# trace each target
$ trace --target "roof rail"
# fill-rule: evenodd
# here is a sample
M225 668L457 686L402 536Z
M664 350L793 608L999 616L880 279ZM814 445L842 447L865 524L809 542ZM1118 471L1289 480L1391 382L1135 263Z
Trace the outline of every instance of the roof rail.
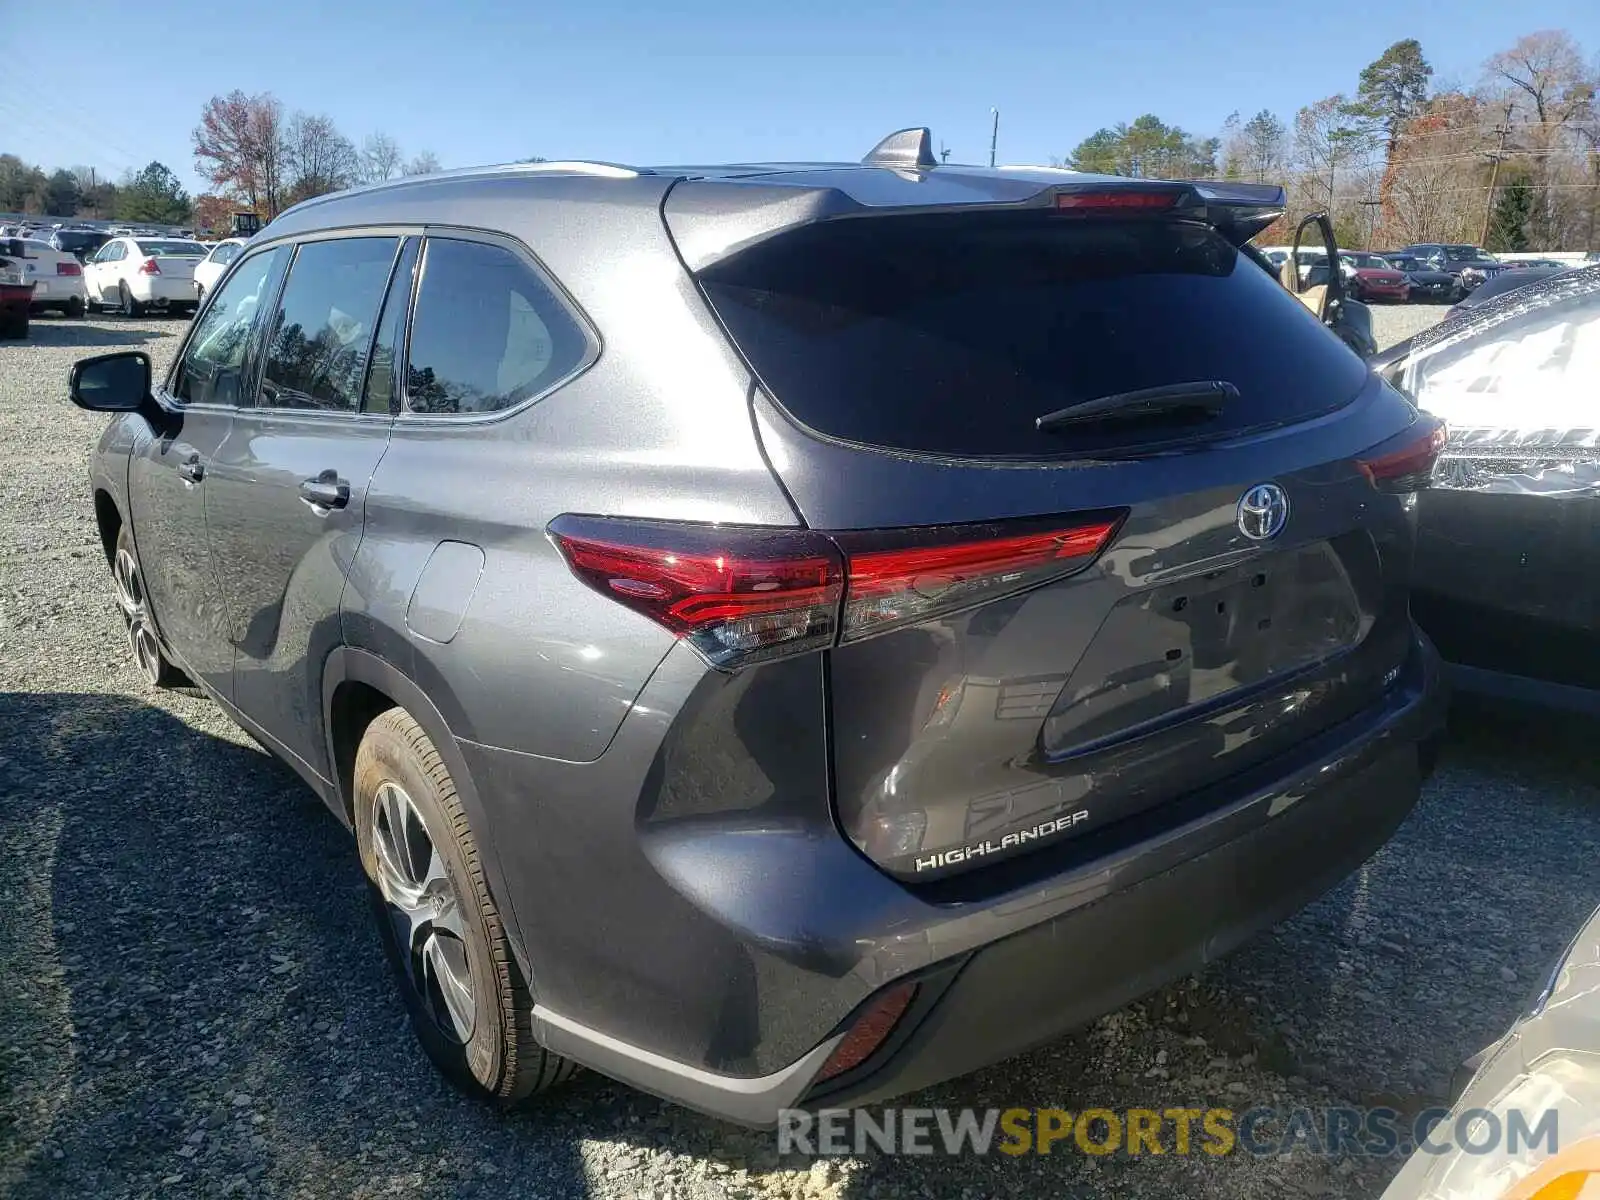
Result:
M940 165L933 154L931 129L925 127L911 127L894 132L883 139L861 160L863 165L915 170L926 170Z

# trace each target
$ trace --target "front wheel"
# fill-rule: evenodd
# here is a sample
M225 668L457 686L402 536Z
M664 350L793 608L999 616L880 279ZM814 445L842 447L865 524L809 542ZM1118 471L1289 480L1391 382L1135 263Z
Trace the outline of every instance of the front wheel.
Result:
M119 283L119 311L124 317L133 318L141 317L145 310L143 304L134 299L126 283Z
M369 726L358 749L354 775L354 819L360 855L381 940L415 1032L426 1053L448 1079L475 1097L506 1106L568 1079L577 1070L574 1063L541 1047L532 1033L533 999L515 964L504 926L487 886L476 842L448 771L427 734L404 709L394 708L379 715Z
M113 559L113 586L115 598L122 615L129 645L135 664L149 685L155 688L181 687L190 683L184 673L167 659L158 639L151 617L142 573L128 525L123 525L119 532Z

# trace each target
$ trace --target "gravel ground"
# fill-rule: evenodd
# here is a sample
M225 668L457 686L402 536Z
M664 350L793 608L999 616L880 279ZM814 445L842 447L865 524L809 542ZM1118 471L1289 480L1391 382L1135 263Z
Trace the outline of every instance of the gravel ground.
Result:
M63 378L76 356L139 346L164 365L185 326L180 320L37 321L31 342L0 349L0 711L0 971L0 1193L19 1197L234 1196L972 1197L1006 1195L1274 1198L1375 1195L1399 1164L1391 1160L1178 1156L1092 1159L1073 1152L1026 1158L778 1160L771 1136L727 1127L590 1075L526 1113L493 1116L442 1085L414 1045L369 923L353 844L311 795L199 697L146 691L128 665L84 486L84 457L104 421L67 405ZM1333 894L1228 959L1041 1051L910 1099L908 1104L1085 1106L1428 1104L1442 1094L1454 1065L1502 1031L1600 894L1600 866L1592 851L1600 798L1584 731L1522 715L1466 711L1419 809L1387 847Z
M1428 328L1443 317L1449 306L1432 304L1380 305L1371 305L1373 333L1380 350L1385 349Z

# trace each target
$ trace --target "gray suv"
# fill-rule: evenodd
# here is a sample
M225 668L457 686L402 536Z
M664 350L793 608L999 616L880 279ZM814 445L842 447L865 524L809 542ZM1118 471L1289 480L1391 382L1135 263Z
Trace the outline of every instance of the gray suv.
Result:
M115 416L92 459L93 506L133 653L152 683L195 685L300 775L353 831L384 946L425 1051L468 1092L509 1103L564 1079L578 1063L727 1119L770 1125L785 1106L881 1099L1016 1054L1202 965L1335 885L1385 841L1415 803L1443 720L1436 658L1408 614L1414 495L1443 436L1238 247L1282 210L1280 190L938 165L914 132L890 138L861 164L657 168L542 163L402 180L302 203L257 234L208 298L164 380L132 351L81 361L71 375L74 402Z

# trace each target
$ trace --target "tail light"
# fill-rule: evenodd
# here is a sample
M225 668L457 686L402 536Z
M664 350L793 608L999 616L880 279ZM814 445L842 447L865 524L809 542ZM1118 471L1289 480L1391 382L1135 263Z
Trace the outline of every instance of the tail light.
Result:
M157 275L161 274L160 268L154 258L148 258L138 269L138 273L146 275Z
M1008 596L1084 568L1105 547L1121 519L1120 514L1097 514L1073 523L1033 522L829 535L809 530L677 524L565 515L550 523L549 534L576 576L594 590L646 616L692 644L712 665L729 669L781 655L828 647Z
M732 667L783 653L823 647L834 640L843 577L837 550L826 538L811 531L659 524L563 515L548 530L574 573L594 590L653 619L692 644L715 666Z
M73 277L82 275L81 266L77 261L65 261L56 263L56 274L59 276L66 276Z
M1019 533L1015 524L904 531L888 534L840 534L836 539L846 552L848 566L841 640L850 641L1019 592L1087 566L1110 539L1120 517L1106 516L1066 526L1055 524Z
M1368 451L1356 460L1357 467L1378 490L1396 493L1416 492L1427 486L1434 467L1447 442L1448 430L1443 421L1424 413L1412 426Z

